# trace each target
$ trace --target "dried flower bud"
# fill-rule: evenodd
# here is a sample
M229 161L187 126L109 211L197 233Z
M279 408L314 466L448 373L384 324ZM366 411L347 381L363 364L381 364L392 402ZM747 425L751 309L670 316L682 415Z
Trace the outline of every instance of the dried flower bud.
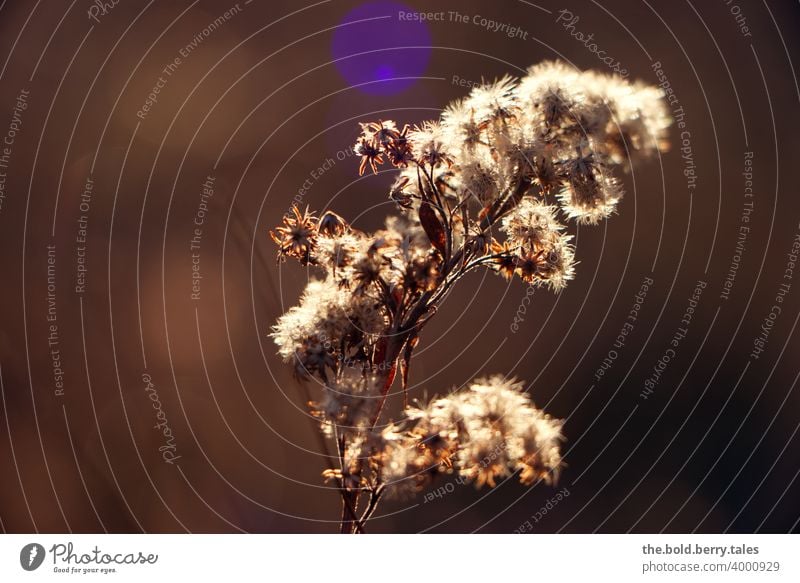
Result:
M489 83L474 87L464 103L465 107L475 112L476 117L482 125L487 126L496 122L503 123L515 117L518 111L516 90L517 80L509 76L505 76L494 83Z
M460 187L462 199L474 198L484 206L493 201L500 195L501 189L501 178L497 170L493 165L479 161L477 162L472 162L460 168Z
M381 147L376 147L372 139L360 138L354 147L355 154L361 157L361 162L359 168L359 175L363 175L368 165L373 172L376 175L378 173L377 166L384 163L382 155L383 151Z
M318 224L318 230L320 234L331 236L337 236L342 234L347 231L349 225L341 216L331 211L326 211L320 218Z
M408 176L400 175L395 181L390 190L389 198L404 209L410 209L413 205L413 200L412 195L408 190L410 179Z
M517 269L518 247L512 247L507 241L502 243L493 240L491 244L491 251L492 257L491 262L492 268L500 274L506 279L511 279Z
M453 145L459 145L462 152L468 154L475 153L476 149L482 146L489 147L486 135L486 126L476 120L474 105L463 100L452 102L441 115L443 130L452 137Z
M317 242L317 256L318 264L335 274L339 270L352 264L363 242L363 237L359 234L346 232L334 237L319 235Z
M359 295L364 293L370 289L372 285L381 281L381 277L388 266L387 260L381 255L375 252L371 252L360 256L353 265L353 279L356 284L355 293Z
M399 168L406 168L414 159L414 154L412 146L408 138L408 134L410 127L407 123L403 128L401 132L396 132L386 145L386 153L390 163Z
M426 253L423 255L416 255L408 261L404 275L403 283L405 288L414 292L421 292L433 290L439 282L440 272L439 268L440 264L440 256L436 253Z
M557 208L525 196L520 202L502 221L502 229L509 238L512 244L538 250L549 244L552 236L564 230L564 226L556 220L555 216Z
M547 285L555 291L560 291L565 286L567 281L574 277L574 251L568 243L571 237L561 235L555 237L538 251L523 251L517 259L515 272L526 282L538 285Z
M325 387L322 402L313 404L313 412L320 420L324 429L329 430L334 423L340 430L350 431L368 426L379 403L380 396L379 381L375 375L364 374L359 370L345 368L340 376Z
M576 219L579 223L593 225L615 212L616 206L622 195L622 191L617 180L610 174L610 170L603 164L598 163L593 155L589 154L585 156L579 156L562 163L566 180L566 188L557 195L568 217Z
M295 352L295 368L296 372L300 377L305 378L316 372L323 378L327 378L327 370L336 371L336 362L333 356L330 344L325 342L318 335L314 335L302 340L302 344Z
M449 141L438 122L427 121L422 124L414 127L414 129L409 135L409 141L412 145L413 150L417 153L419 163L425 165L435 168L445 165L449 167L453 164L453 159L448 148Z
M364 124L360 124L362 127L362 137L371 140L373 144L376 148L384 148L399 136L395 122L391 120L383 121L379 120L376 122L371 122Z
M293 217L288 215L283 217L283 226L269 232L271 238L278 246L278 261L288 256L296 258L306 265L311 259L311 255L316 246L317 230L313 214L307 208L302 215L297 206L292 206Z

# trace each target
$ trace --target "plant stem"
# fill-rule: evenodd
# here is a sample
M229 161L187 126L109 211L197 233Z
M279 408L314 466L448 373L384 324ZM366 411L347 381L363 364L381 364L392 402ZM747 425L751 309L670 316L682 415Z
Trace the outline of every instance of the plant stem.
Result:
M336 425L332 424L334 437L338 447L339 467L342 477L336 479L339 492L342 499L342 512L340 522L340 532L344 533L346 523L351 525L348 534L354 530L363 530L358 520L355 505L358 496L353 500L351 494L347 489L344 480L344 471L345 439L343 434L340 438Z
M370 499L367 507L361 517L360 522L363 526L371 517L377 508L378 503L384 491L384 485L382 484L370 493Z

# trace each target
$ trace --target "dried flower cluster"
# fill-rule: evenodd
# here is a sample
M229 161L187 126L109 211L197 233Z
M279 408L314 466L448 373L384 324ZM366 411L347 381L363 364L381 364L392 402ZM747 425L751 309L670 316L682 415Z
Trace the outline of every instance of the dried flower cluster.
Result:
M384 469L389 482L411 478L417 487L437 472L456 467L462 476L475 480L477 485L495 486L495 479L519 470L522 484L531 484L542 478L549 482L560 463L559 442L561 438L561 424L533 406L518 381L497 376L486 379L478 379L466 389L432 401L425 408L411 408L406 411L409 429L399 432L392 424L383 431L382 438L386 443L380 453L382 457L376 465Z
M339 465L324 472L339 486L343 502L342 532L361 532L388 485L419 488L441 471L457 471L481 486L518 471L523 484L551 478L559 467L560 424L533 407L519 383L494 377L420 407L407 407L401 423L378 427L384 400L399 371L405 396L411 357L421 332L452 285L471 270L485 266L504 276L560 291L574 275L575 251L561 217L592 225L613 213L623 192L612 170L638 155L649 155L663 147L670 121L659 90L606 75L575 71L557 62L533 66L522 80L507 78L475 88L468 97L449 105L438 120L400 128L390 119L364 123L354 151L361 157L360 173L391 163L400 173L389 193L401 215L388 218L382 231L364 233L330 210L320 216L295 208L271 235L278 247L278 259L290 257L320 270L320 279L310 281L298 304L279 318L272 335L283 358L294 365L299 376L321 380L323 396L311 405L326 434L336 441ZM362 495L367 497L366 507L357 515Z

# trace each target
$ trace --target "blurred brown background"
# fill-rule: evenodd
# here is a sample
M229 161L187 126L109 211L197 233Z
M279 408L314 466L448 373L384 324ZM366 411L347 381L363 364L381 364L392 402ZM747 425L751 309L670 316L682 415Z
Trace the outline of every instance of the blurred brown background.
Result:
M368 230L393 210L386 198L391 173L357 179L357 161L347 153L362 120L422 121L468 90L457 82L515 74L544 59L562 58L582 68L606 68L571 32L582 32L627 68L631 78L657 84L653 63L659 62L684 110L697 183L689 194L679 128L673 127L672 150L624 175L627 194L616 217L598 227L577 229L578 277L559 296L537 290L517 332L510 328L526 291L524 284L478 273L457 287L425 334L411 374L413 399L430 396L489 372L511 373L528 381L534 401L566 421L566 466L557 487L521 488L513 478L492 491L454 484L442 497L387 500L370 526L371 532L514 532L529 520L535 532L784 532L797 530L800 513L797 336L800 282L783 279L800 220L795 174L798 150L798 5L794 2L571 1L403 2L409 10L458 11L468 22L400 23L397 5L389 2L188 1L108 3L5 0L0 7L0 139L8 138L0 214L0 361L2 384L0 432L0 519L6 532L333 532L339 516L337 495L320 480L324 463L289 366L281 364L267 335L274 320L294 302L310 274L295 264L276 265L268 233L306 182L303 202L317 209L331 208ZM419 72L402 87L353 86L345 61L355 52L394 47L381 74L408 66ZM687 333L647 400L641 394L678 328L698 279L707 283ZM743 223L745 152L753 152L753 204L748 233L728 299L721 299ZM653 280L633 331L602 378L595 380L646 277ZM199 244L200 299L192 299L192 235L204 185L213 176ZM774 305L781 307L759 359L749 355ZM340 31L362 5L387 16ZM484 28L481 17L525 30L525 39ZM556 20L565 8L580 19L569 30ZM85 291L76 292L79 264L85 266ZM148 94L161 82L155 104L143 113ZM792 284L781 304L775 299L782 281ZM168 74L163 71L183 50L188 55ZM158 422L167 423L174 439L166 444ZM56 387L55 367L63 371L63 388ZM91 197L81 199L91 177ZM75 238L86 228L86 246Z

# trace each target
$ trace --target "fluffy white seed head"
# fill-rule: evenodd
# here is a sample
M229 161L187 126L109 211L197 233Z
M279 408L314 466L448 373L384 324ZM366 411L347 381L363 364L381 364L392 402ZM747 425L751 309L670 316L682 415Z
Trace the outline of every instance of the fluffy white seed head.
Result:
M409 446L415 444L420 451L428 451L427 463L438 462L440 471L453 467L462 475L475 481L478 486L485 484L495 485L495 480L520 469L520 479L527 484L540 479L552 480L560 464L561 421L552 419L534 406L518 381L495 376L477 380L466 389L432 401L425 407L409 409L406 416L413 425L410 438L396 439L386 451L386 464L393 468L395 478L408 466ZM420 470L419 465L411 464L416 471ZM418 452L413 459L419 461ZM398 450L398 443L404 446Z

